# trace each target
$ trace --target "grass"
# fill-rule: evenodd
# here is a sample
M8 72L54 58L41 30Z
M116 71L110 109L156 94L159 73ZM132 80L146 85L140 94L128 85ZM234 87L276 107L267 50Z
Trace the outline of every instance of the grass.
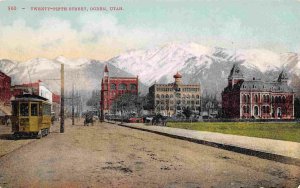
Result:
M298 142L300 143L300 123L290 122L284 122L279 123L273 122L268 123L248 122L194 122L190 123L184 122L168 122L167 125L169 127L179 128L193 130L203 131L216 132L220 133L238 135L254 137L265 138Z

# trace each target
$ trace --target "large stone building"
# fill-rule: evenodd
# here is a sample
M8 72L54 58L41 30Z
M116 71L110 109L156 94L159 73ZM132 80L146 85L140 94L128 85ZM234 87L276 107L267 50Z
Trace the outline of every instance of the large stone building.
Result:
M110 77L109 75L109 71L107 66L106 64L104 71L104 73L101 84L101 91L100 108L100 112L101 118L103 121L105 114L109 114L110 110L115 99L123 94L127 93L131 93L137 95L138 95L138 77Z
M230 74L228 78L228 85L222 93L222 112L224 117L229 118L239 118L274 119L294 119L294 93L292 88L288 86L287 81L288 81L287 74L282 71L278 77L277 81L271 82L267 82L257 79L253 78L253 80L248 81L244 80L243 74L239 67L236 63L231 70Z
M10 87L11 89L11 78L2 72L0 70L0 103L8 103L10 102L11 94Z
M201 109L200 108L200 84L182 84L182 76L178 73L173 76L175 80L173 83L165 84L156 84L152 85L149 89L149 94L152 101L152 108L153 112L157 114L159 113L166 116L171 116L175 114L183 113L184 108L190 108L194 113L199 114Z

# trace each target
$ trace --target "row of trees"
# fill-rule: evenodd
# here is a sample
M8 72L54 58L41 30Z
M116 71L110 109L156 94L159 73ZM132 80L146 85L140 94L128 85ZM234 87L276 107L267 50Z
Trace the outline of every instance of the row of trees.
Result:
M124 115L135 114L139 116L141 116L142 111L151 109L151 107L153 99L151 99L150 95L143 96L137 95L131 93L127 93L120 96L115 100L114 101L111 107L111 113L115 114ZM100 100L100 91L94 91L93 90L92 95L91 97L86 103L87 106L94 107L95 109L99 109L100 108L99 104ZM295 116L296 118L300 118L300 98L296 98L294 104L295 112ZM188 107L184 108L183 109L182 114L187 118L191 117L193 113L192 109ZM204 105L207 98L207 97L202 98ZM215 96L213 101L217 101ZM203 107L204 109L207 107ZM217 102L216 104L213 105L217 105ZM217 108L217 106L214 107Z

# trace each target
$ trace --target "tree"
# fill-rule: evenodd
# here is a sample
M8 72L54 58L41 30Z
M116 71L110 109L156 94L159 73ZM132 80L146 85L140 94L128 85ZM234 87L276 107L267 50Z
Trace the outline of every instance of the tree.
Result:
M92 96L87 100L86 105L92 107L96 108L97 109L98 109L100 101L100 92L99 90L96 90L92 91Z
M191 109L189 108L191 107L186 107L184 108L182 113L186 116L187 119L189 119L193 113Z
M136 114L141 115L139 114L143 108L144 100L144 98L140 97L139 96L139 95L131 93L126 93L117 97L112 104L111 109L110 109L113 113L118 114L120 111L122 115L123 116L127 116Z

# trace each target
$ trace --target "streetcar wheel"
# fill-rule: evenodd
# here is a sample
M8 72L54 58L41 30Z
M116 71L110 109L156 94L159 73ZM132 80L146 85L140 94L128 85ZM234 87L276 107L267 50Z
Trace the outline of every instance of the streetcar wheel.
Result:
M42 130L38 130L40 131L38 132L36 137L37 139L41 139L43 135L42 134Z

